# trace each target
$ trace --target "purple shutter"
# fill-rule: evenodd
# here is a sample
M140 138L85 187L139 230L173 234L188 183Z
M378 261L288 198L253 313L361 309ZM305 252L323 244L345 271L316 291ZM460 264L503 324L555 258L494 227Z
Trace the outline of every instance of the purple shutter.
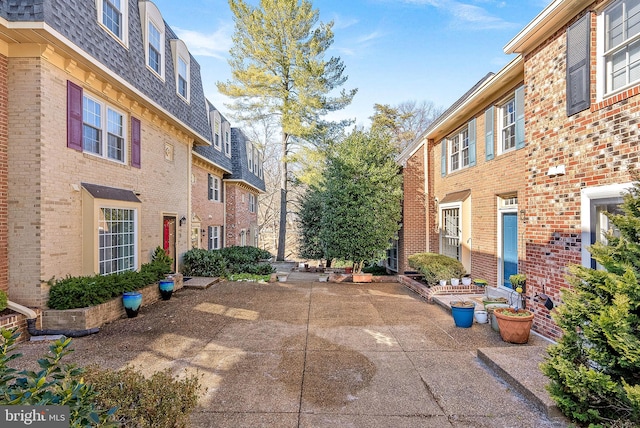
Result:
M67 91L67 147L75 150L82 151L83 149L82 139L83 123L83 112L82 108L83 96L83 89L79 86L68 80Z
M139 119L132 117L131 120L131 167L141 168L141 123Z

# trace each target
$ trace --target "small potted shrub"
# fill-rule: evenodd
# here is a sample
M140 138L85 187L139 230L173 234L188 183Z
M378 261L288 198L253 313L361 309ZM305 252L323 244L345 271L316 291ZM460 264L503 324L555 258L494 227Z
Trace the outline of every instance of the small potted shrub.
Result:
M469 274L465 274L461 279L462 283L462 285L466 286L470 286L472 282L472 280Z
M523 288L519 286L515 289L518 295L515 308L495 308L494 315L497 321L502 340L510 343L523 344L528 342L530 331L534 318L534 314L530 311L518 307L518 302L522 301L521 293Z

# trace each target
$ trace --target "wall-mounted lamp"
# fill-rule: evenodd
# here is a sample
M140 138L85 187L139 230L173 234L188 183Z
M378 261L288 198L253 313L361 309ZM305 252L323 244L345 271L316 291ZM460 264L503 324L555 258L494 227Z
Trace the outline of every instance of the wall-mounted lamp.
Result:
M182 226L183 226L186 221L186 216L183 215L179 220L179 225Z

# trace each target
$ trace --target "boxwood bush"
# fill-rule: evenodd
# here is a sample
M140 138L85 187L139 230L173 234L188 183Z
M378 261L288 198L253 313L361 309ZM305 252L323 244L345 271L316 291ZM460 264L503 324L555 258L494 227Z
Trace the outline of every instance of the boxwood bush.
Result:
M167 265L166 260L157 260L147 264L143 264L139 272L131 271L103 276L99 275L74 277L69 276L52 284L49 293L48 308L60 310L79 308L98 305L119 296L124 292L137 290L162 279L170 272L170 265Z
M275 271L268 262L262 261L273 257L269 252L255 247L245 246L233 246L217 250L192 249L184 254L182 273L186 276L227 277L233 274L247 273L257 275L267 275Z
M423 274L426 282L429 284L437 284L440 279L459 278L466 273L464 267L460 261L444 255L432 253L418 253L408 257L409 266Z

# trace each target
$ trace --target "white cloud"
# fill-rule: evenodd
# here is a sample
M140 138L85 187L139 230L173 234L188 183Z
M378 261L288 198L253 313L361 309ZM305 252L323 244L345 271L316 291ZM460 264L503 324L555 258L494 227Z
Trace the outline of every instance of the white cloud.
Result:
M174 27L172 27L180 39L184 41L191 54L195 56L206 56L224 60L228 55L229 50L232 45L231 35L233 31L233 27L228 25L222 25L214 32L210 33L206 33Z
M498 16L492 15L489 11L482 7L454 0L400 0L405 3L429 6L436 8L451 16L452 18L451 26L457 28L462 28L476 30L506 29L519 27L519 24L506 21ZM497 1L497 7L501 8L505 3ZM489 3L496 4L494 1Z

